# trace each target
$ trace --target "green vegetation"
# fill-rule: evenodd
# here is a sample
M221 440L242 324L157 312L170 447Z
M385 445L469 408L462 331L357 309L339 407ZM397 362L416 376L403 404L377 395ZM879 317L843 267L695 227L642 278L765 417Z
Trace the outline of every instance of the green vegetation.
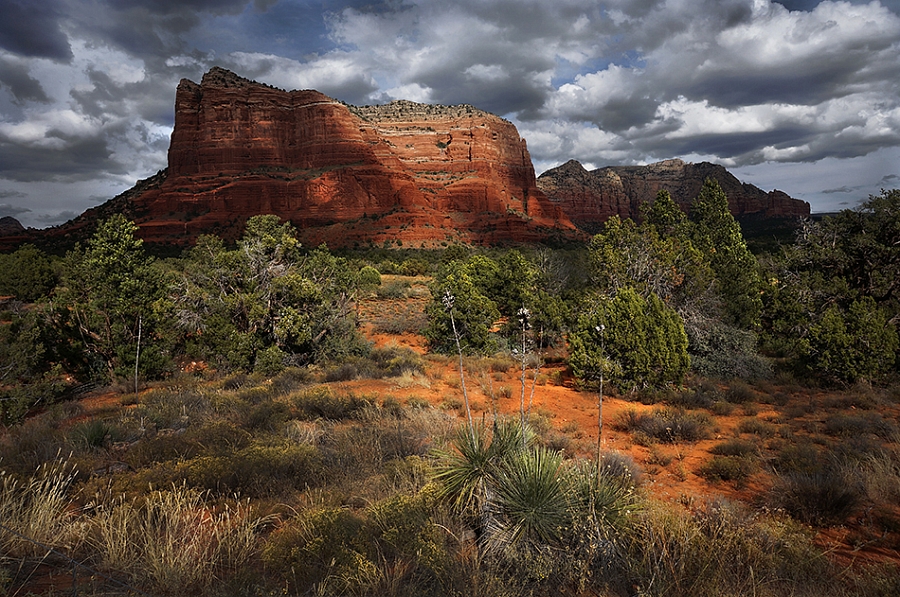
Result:
M78 575L71 593L109 595L126 593L221 595L665 595L892 595L900 588L897 563L841 570L815 537L820 528L843 525L848 549L892 548L900 528L896 510L900 484L897 373L899 192L886 191L857 209L803 227L793 245L754 259L716 184L709 180L686 217L664 191L644 210L642 223L612 218L584 250L478 250L453 245L441 253L409 250L342 253L300 246L292 226L271 215L252 218L235 246L209 235L176 259L149 257L130 222L119 216L103 222L90 240L59 260L28 246L0 258L0 293L8 294L0 321L0 595L34 592L41 565L72 579L72 558L93 572ZM554 394L597 388L602 375L609 397L633 401L611 424L615 443L635 456L593 448L594 428L562 418L532 397L551 384ZM710 484L716 494L751 493L748 503L681 495L679 506L655 500L651 489L661 480ZM68 399L94 387L106 393L91 409ZM424 335L432 354L420 355L421 339L407 344L412 333ZM826 398L817 395L824 385L840 388ZM377 349L364 340L361 330L375 334Z
M900 190L890 190L871 197L856 210L846 210L817 222L807 222L800 231L794 244L766 262L768 284L763 298L765 302L764 325L766 347L772 352L792 360L799 371L839 383L851 383L861 380L878 382L896 371L898 344L896 323L900 309L900 242Z
M578 379L589 387L595 386L601 374L623 389L681 383L689 368L688 342L682 321L675 312L653 293L646 300L629 287L621 289L611 300L598 300L595 312L580 317L577 326L569 335L571 368Z

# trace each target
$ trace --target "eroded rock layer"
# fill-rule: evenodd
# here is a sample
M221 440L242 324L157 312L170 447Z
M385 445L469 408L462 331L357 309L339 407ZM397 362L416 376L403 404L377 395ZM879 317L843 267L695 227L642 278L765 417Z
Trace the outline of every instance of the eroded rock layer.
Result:
M778 190L766 192L750 184L743 184L723 167L706 162L695 164L674 159L644 166L630 166L608 167L588 171L579 162L572 160L541 175L538 179L538 186L553 203L560 207L579 228L590 233L597 231L610 216L633 217L638 216L640 204L654 200L659 190L668 190L672 197L686 212L707 178L716 179L728 198L730 210L734 216L758 216L768 218L809 217L810 206L807 202L795 199Z
M300 231L301 241L339 246L390 243L408 246L437 246L453 242L485 244L546 241L556 236L570 237L579 233L565 215L537 189L534 170L524 141L510 122L468 106L442 107L403 102L374 107L351 107L315 91L284 91L244 79L228 71L214 67L198 84L184 79L177 88L174 130L168 155L168 168L160 180L129 199L142 238L153 243L186 244L201 233L215 233L230 239L239 234L247 217L270 212L292 222Z

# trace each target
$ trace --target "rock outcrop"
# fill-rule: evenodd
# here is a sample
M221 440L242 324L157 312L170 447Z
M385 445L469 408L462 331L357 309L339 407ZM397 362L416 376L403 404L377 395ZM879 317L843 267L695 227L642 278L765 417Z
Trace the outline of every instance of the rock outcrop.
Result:
M610 216L637 217L641 203L653 201L660 189L668 190L672 197L686 212L707 178L716 179L728 198L730 210L735 217L797 218L810 216L810 206L807 202L795 199L778 190L766 192L750 184L743 184L723 167L706 162L695 164L674 159L644 166L617 166L588 171L575 159L542 174L538 179L538 186L552 202L559 206L580 229L590 233L597 231Z
M198 84L182 79L176 92L174 129L169 150L167 170L111 201L117 210L124 211L139 225L139 236L150 243L185 245L204 232L232 239L240 234L247 217L272 213L292 222L307 245L325 242L331 247L365 245L439 246L457 242L478 244L529 243L580 234L564 213L539 191L526 145L511 122L469 106L441 107L402 101L382 106L354 108L315 91L285 91L245 79L223 69L213 67ZM102 206L59 228L54 234L71 234L107 208Z
M18 220L10 216L3 217L0 217L0 236L16 236L23 235L26 230Z

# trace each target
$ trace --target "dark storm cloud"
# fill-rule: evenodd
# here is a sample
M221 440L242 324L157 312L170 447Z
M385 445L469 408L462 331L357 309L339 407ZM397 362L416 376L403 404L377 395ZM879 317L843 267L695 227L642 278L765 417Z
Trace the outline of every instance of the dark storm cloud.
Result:
M4 59L0 56L0 88L6 88L13 95L15 103L22 104L28 101L47 103L50 101L39 81L30 76L26 64L19 62L15 63Z
M841 194L852 193L856 191L846 186L843 186L838 188L830 189L819 191L823 194Z
M25 213L31 212L30 208L5 203L0 205L0 217L10 216L15 217ZM0 198L4 199L13 197L17 198L24 197L24 193L21 193L12 191L0 191Z
M70 61L73 56L67 37L61 29L59 3L55 0L0 0L0 47L23 56L45 58L62 61Z
M48 149L43 147L25 146L0 138L0 161L3 165L2 176L7 179L22 182L35 182L48 180L67 181L90 180L97 177L97 173L118 174L126 171L125 166L110 159L111 152L104 138L69 139L65 149ZM63 137L60 133L51 131L49 136Z
M780 129L751 133L736 133L725 135L694 135L684 139L676 139L660 142L654 139L648 141L646 150L658 153L661 157L667 155L678 155L695 154L719 156L723 158L740 158L751 154L761 147L773 147L777 149L798 142L802 143L804 139L809 139L813 136L800 127L786 127Z
M73 211L61 211L61 212L37 215L34 219L43 224L50 225L61 224L77 217L79 214Z

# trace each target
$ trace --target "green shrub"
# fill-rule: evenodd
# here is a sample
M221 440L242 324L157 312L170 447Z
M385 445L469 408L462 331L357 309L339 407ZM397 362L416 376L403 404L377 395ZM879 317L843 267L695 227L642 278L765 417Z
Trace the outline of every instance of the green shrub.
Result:
M691 412L680 409L668 408L659 408L649 413L639 413L633 410L625 411L615 423L616 427L633 433L640 433L659 441L674 443L683 441L690 442L704 439L708 436L713 424L708 415L700 412Z
M236 492L246 495L258 496L279 495L288 490L317 486L321 483L324 470L321 456L316 448L308 445L282 442L268 444L254 443L229 454L210 456L200 456L175 464L174 478L185 482L190 486L214 491L226 495Z
M853 302L845 313L835 304L830 305L816 324L810 326L807 356L808 365L814 373L824 374L842 382L877 379L892 370L898 346L898 334L889 320L891 316L870 297L866 296Z
M467 354L488 354L495 351L497 340L491 329L500 316L496 303L487 296L477 282L483 272L478 271L482 264L481 260L470 263L450 262L431 285L432 299L426 307L429 325L423 332L432 350L445 354L454 354L459 350Z
M421 259L406 259L400 265L399 270L402 275L411 276L423 276L427 274L429 269L429 266L427 262Z
M788 472L778 476L771 490L771 500L776 507L782 508L794 517L804 522L820 525L838 524L844 522L860 503L862 496L861 488L854 483L840 470L833 467L828 467L814 473L797 472Z
M273 345L256 353L256 361L253 370L268 376L273 376L283 371L286 365L289 355L276 345Z
M580 383L588 387L596 387L601 375L621 388L632 388L681 383L690 366L690 359L687 352L688 343L682 320L675 311L652 293L646 299L630 288L622 288L613 299L600 299L594 312L580 318L575 330L569 335L570 355L569 364Z
M698 472L700 475L709 480L732 481L740 482L752 474L757 468L755 463L751 460L745 457L728 455L716 455L702 466Z
M358 282L362 288L367 289L365 288L377 287L381 286L382 282L381 275L376 268L366 265L359 271Z
M306 594L321 583L320 592L327 587L332 590L342 592L359 588L366 574L375 574L375 564L364 555L368 541L364 519L356 513L341 508L324 508L303 513L288 525L274 534L267 543L263 552L263 560L269 570L287 582L290 589L298 594ZM329 586L326 581L338 584Z
M757 336L751 332L739 329L717 321L711 321L701 318L701 324L686 325L692 369L701 376L722 379L738 379L747 380L768 379L772 377L773 371L770 361L757 352Z

